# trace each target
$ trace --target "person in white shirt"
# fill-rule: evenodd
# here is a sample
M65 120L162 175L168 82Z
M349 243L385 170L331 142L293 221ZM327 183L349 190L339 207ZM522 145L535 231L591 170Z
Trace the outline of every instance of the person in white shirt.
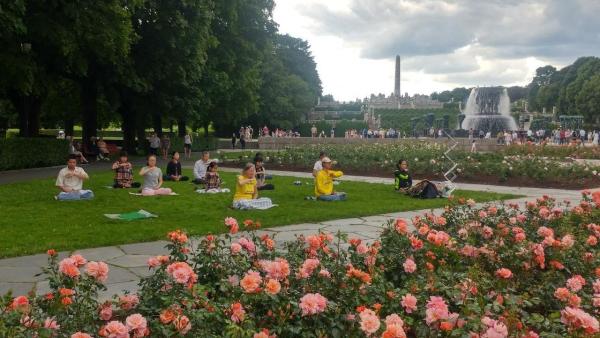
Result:
M90 178L89 177L82 167L77 167L77 157L74 155L70 155L66 167L60 170L55 185L60 189L60 193L55 198L58 200L84 200L91 199L95 196L92 191L83 189L83 181Z
M153 133L148 139L150 148L150 154L157 155L158 155L159 149L161 145L161 141L159 137L155 134L157 133Z
M322 151L321 151L319 155L319 160L316 161L314 165L312 175L316 178L317 175L319 171L323 169L322 162L322 160L325 156L326 158L326 153Z
M185 158L189 159L191 158L192 148L192 137L190 133L188 131L184 137L184 144Z
M207 151L203 151L202 156L200 160L196 161L193 169L194 179L192 182L196 184L204 184L208 165L215 160L210 160L210 153Z

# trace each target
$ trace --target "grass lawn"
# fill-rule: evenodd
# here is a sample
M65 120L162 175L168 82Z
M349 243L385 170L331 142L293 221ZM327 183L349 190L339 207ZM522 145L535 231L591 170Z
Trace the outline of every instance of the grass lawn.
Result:
M390 185L351 182L342 182L336 189L349 193L348 201L331 203L303 200L304 196L312 195L313 188L311 180L301 179L303 186L292 185L299 178L287 177L275 177L272 181L277 189L273 191L263 192L261 196L269 197L280 206L264 211L239 211L230 209L232 194L203 195L195 193L193 185L187 182L165 184L180 195L176 196L145 197L129 195L130 190L116 190L104 188L112 183L112 172L94 173L84 187L92 189L97 197L93 201L58 202L52 197L58 192L54 185L54 179L37 180L0 186L0 230L0 257L8 257L39 253L52 248L60 251L163 239L169 230L184 229L194 235L224 232L223 219L229 215L240 220L249 219L259 220L265 227L371 215L393 212L440 207L446 204L444 199L423 200L415 199L395 193ZM143 209L156 214L158 218L127 222L107 219L103 214L135 211ZM456 196L469 197L481 202L516 197L512 195L467 191L457 191ZM234 189L234 173L220 173L226 188Z

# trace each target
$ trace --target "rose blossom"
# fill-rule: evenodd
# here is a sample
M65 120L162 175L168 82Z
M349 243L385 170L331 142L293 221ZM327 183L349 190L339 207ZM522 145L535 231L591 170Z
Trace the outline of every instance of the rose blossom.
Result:
M386 326L395 325L397 325L401 327L405 324L404 323L400 316L394 313L394 314L389 315L385 318L385 322Z
M566 283L567 288L574 292L578 292L586 283L585 279L580 275L576 275L571 278L568 279Z
M106 337L111 338L129 338L129 331L127 327L123 324L117 321L110 321L104 328L105 333L106 331Z
M360 320L360 326L362 331L369 335L373 334L379 329L381 324L379 319L373 311L369 309L366 309L359 314Z
M499 269L495 272L496 276L497 276L504 279L508 279L512 277L512 271L506 268L502 268L500 269Z
M231 254L234 255L238 254L242 249L242 247L239 243L235 243L235 242L231 244L230 249Z
M566 325L574 329L583 329L586 333L591 334L598 333L600 329L598 320L589 314L582 310L577 308L567 307L561 311L561 322Z
M86 269L86 273L90 276L96 279L97 281L104 282L107 280L108 276L109 269L107 264L103 262L96 262L92 261L92 262L87 263Z
M120 307L124 310L130 310L136 307L139 303L139 299L137 295L124 295L119 298Z
M112 313L113 313L112 309L112 305L110 302L104 303L106 304L101 305L99 312L99 316L101 320L106 321L110 320L112 317Z
M23 296L19 296L14 298L11 304L11 309L23 312L26 312L29 308L29 300L27 297Z
M76 261L71 258L64 258L59 264L59 270L62 274L72 278L74 278L80 275L80 272L77 266L77 265Z
M285 280L289 276L290 272L290 268L289 264L287 260L283 258L277 258L273 261L266 260L258 261L261 268L266 274L268 278L274 279L280 281Z
M298 274L300 278L308 278L320 264L320 261L317 259L315 259L310 258L305 260L300 268L300 270Z
M304 316L317 314L322 312L326 310L327 304L327 299L318 293L308 293L302 297L300 301L299 305L302 311L302 315Z
M72 333L71 338L93 338L92 336L86 333L81 332L77 332L73 334Z
M224 221L225 225L229 228L230 234L236 234L239 230L239 225L236 219L235 219L231 217L227 217Z
M401 304L404 308L407 313L412 313L412 312L417 310L417 298L411 294L409 293L401 297Z
M440 320L444 320L448 319L449 315L448 307L443 298L438 296L431 296L430 299L426 305L426 321L427 325L430 325L436 321Z
M53 316L52 318L49 317L45 319L44 324L44 328L52 330L58 330L60 327Z
M409 258L407 258L403 264L404 271L408 273L412 273L416 271L417 267L413 259Z
M183 335L187 334L191 329L191 325L190 321L188 317L184 315L177 317L173 322L174 325L176 330Z
M125 321L127 327L130 331L134 331L134 336L137 337L143 337L145 334L147 330L147 320L140 314L133 314L129 316L128 316Z
M166 270L168 274L172 277L174 281L180 284L187 284L189 285L195 283L197 280L197 276L191 267L185 262L176 262L169 265Z
M267 283L265 285L265 291L270 294L275 295L279 293L281 289L281 285L278 280L273 279L269 279Z
M246 312L241 303L237 302L231 305L231 316L230 318L233 322L238 323L242 322L244 320Z
M252 293L259 292L260 290L260 284L262 283L262 279L259 273L255 271L251 270L250 269L245 275L240 282L240 286L243 288L246 293Z

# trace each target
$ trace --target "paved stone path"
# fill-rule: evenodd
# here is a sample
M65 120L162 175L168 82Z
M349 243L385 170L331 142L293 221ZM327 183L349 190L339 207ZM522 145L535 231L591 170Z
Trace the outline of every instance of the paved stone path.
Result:
M106 261L110 267L109 278L106 284L108 290L101 294L101 298L108 298L125 290L135 292L139 278L149 274L146 262L149 257L168 253L164 248L166 241L156 241L144 243L122 245L81 250L75 252L82 254L87 260ZM347 233L351 236L360 238L366 241L372 241L378 237L387 221L398 218L410 219L417 214L421 214L425 210L417 210L356 218L332 220L318 223L292 225L263 229L263 233L275 234L278 242L293 240L299 235L314 234L320 230L335 233L339 231ZM23 294L34 289L39 293L45 293L50 289L44 279L41 268L46 266L47 258L46 254L30 255L0 260L0 294L4 294L10 290L15 294ZM566 200L578 202L581 196L579 191L569 190L510 187L474 184L459 184L460 189L519 194L527 197L514 200L510 202L523 203L527 200L544 195L548 195L555 198L559 201ZM390 184L394 183L392 179L349 175L344 177L344 180ZM271 174L283 176L310 177L310 173L289 172L281 171L270 171ZM59 258L66 257L70 252L59 252ZM234 169L221 168L227 171L238 171ZM440 208L433 212L441 212Z

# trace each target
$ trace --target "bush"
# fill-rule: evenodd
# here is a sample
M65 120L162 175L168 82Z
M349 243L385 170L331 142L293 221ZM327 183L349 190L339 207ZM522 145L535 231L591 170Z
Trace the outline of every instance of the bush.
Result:
M355 129L359 131L365 128L367 128L367 124L363 121L339 120L335 125L335 137L345 137L345 131L351 129ZM318 133L325 131L326 137L330 137L330 133L332 125L328 123L323 121L318 122L313 124L317 127ZM299 126L298 130L301 136L306 137L311 137L311 131L312 123L304 123Z
M413 228L403 219L387 223L379 240L365 242L342 234L318 233L278 245L269 233L258 233L259 223L247 219L242 226L233 217L224 220L231 233L220 237L209 235L191 244L186 234L178 230L168 234L170 255L152 257L147 261L152 274L142 279L139 292L99 303L96 296L108 277L108 266L102 262L88 262L79 254L59 260L55 251L49 250L49 293L38 296L7 296L0 300L0 337L67 337L79 330L103 337L172 337L507 337L591 337L600 332L597 316L600 305L600 263L598 252L600 192L584 192L583 201L569 209L546 197L530 202L522 209L517 205L476 207L473 200L453 199L440 216L429 213L413 219ZM237 233L243 225L249 232ZM90 337L79 333L70 337Z
M17 138L4 139L0 140L0 170L5 170L31 168L52 166L64 164L65 160L68 155L68 141L50 138Z

